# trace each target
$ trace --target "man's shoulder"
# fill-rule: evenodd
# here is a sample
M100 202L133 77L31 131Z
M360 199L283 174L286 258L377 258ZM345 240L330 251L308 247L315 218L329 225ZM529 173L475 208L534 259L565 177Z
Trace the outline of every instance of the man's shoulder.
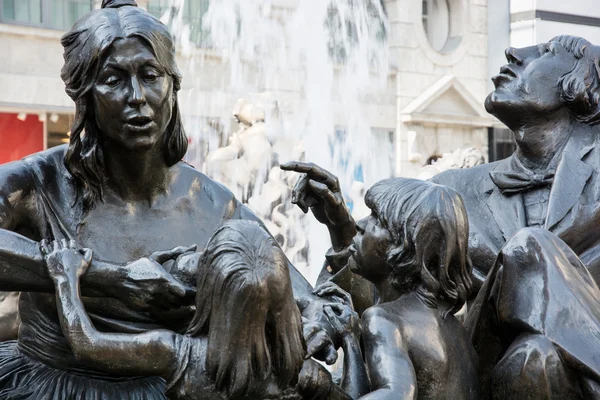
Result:
M448 186L453 186L468 185L472 183L468 180L475 179L485 179L489 177L489 173L498 165L499 161L488 163L469 168L457 169L451 169L436 175L430 179L432 182Z
M453 169L445 171L435 176L430 179L431 182L450 187L462 194L469 193L481 190L482 186L487 186L491 180L489 175L503 160L476 166L471 168L457 169Z

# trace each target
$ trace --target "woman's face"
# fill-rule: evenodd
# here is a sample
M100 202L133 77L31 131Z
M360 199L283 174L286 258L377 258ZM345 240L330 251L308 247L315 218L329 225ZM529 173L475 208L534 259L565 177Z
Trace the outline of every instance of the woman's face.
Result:
M142 39L135 37L115 41L101 67L92 91L96 122L106 141L128 150L148 150L154 147L164 133L170 121L174 100L172 77L168 75L156 58Z
M389 273L389 267L387 259L387 254L389 249L392 244L392 238L388 229L382 226L374 210L370 215L358 221L356 225L357 233L353 240L353 245L350 249L352 256L349 264L351 269L356 273L373 282L378 281L387 277Z

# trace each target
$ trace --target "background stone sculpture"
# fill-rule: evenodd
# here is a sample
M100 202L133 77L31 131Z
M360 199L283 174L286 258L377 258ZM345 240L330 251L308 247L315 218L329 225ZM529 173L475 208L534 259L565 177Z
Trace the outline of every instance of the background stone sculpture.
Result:
M431 164L426 166L421 169L417 177L420 179L429 179L438 174L447 170L454 169L469 168L484 164L485 162L485 157L481 150L473 147L470 148L458 149L451 153L446 153Z
M232 190L238 198L252 209L283 248L286 254L298 269L302 270L308 263L308 240L305 227L306 221L303 214L289 202L294 181L278 169L278 161L281 156L292 151L293 156L302 157L303 153L302 146L289 141L285 137L270 135L266 121L267 117L271 126L277 126L278 112L277 106L266 93L251 100L242 98L238 100L233 115L239 125L239 129L230 136L228 146L222 147L208 153L206 157L206 171L208 175L215 178Z

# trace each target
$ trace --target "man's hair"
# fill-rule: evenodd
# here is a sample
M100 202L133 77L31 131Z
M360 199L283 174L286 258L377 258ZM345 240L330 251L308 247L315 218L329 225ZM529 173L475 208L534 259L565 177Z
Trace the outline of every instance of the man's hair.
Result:
M561 77L558 83L561 97L572 113L577 120L585 124L594 125L600 123L600 49L583 38L566 35L563 35L552 38L549 42L558 42L571 54L577 59L571 71Z
M379 182L369 189L365 197L366 205L374 212L381 223L391 234L392 242L387 255L391 273L392 284L403 292L416 291L427 304L440 310L442 317L458 311L465 303L472 287L472 266L468 253L468 244L469 230L467 215L461 198L455 191L447 187L421 180L404 178L391 178Z
M83 17L62 37L61 42L64 48L64 63L61 73L61 77L65 84L67 93L75 103L76 109L68 149L64 160L65 166L78 183L86 207L91 208L98 200L102 200L102 190L104 178L102 135L97 126L91 96L91 92L102 64L115 40L136 37L144 42L173 81L173 94L174 100L171 119L164 136L164 154L167 165L172 166L182 159L186 152L188 143L181 120L176 94L181 86L181 75L176 64L174 44L167 27L153 16L140 8L125 5L117 8L107 8L94 11Z
M206 370L218 389L230 397L260 395L264 392L268 377L274 376L280 387L285 388L295 384L302 365L305 352L300 312L293 297L287 258L275 240L256 222L240 220L225 222L212 236L202 257L198 269L196 304L196 312L188 329L190 336L207 335L208 339Z

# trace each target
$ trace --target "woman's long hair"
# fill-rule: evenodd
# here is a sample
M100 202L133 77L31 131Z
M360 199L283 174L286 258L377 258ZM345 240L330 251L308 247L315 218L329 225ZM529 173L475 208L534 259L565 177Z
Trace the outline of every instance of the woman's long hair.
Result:
M381 223L391 234L393 242L387 256L393 285L403 292L415 290L428 305L438 307L442 316L459 311L466 301L472 287L472 266L468 253L469 228L466 210L458 193L448 187L421 180L405 178L391 178L379 182L369 189L365 197L366 205L376 212Z
M276 241L257 222L238 220L225 222L212 236L202 257L198 269L196 304L196 313L186 333L191 336L208 335L206 371L215 384L217 389L231 398L263 394L269 377L273 376L281 389L294 385L302 365L305 352L300 312L293 297L287 259Z
M76 109L68 149L64 159L65 166L78 183L86 208L92 208L97 201L102 200L105 173L102 143L102 135L96 124L90 92L96 80L100 68L112 45L116 40L133 37L139 38L145 43L173 81L173 94L174 100L171 119L164 136L164 154L167 165L172 166L182 159L186 152L188 143L182 123L176 94L181 86L181 75L176 64L174 44L167 27L149 13L136 7L134 0L112 0L103 2L103 9L91 12L78 21L61 39L64 50L64 63L61 73L61 77L65 84L67 93L75 103Z

